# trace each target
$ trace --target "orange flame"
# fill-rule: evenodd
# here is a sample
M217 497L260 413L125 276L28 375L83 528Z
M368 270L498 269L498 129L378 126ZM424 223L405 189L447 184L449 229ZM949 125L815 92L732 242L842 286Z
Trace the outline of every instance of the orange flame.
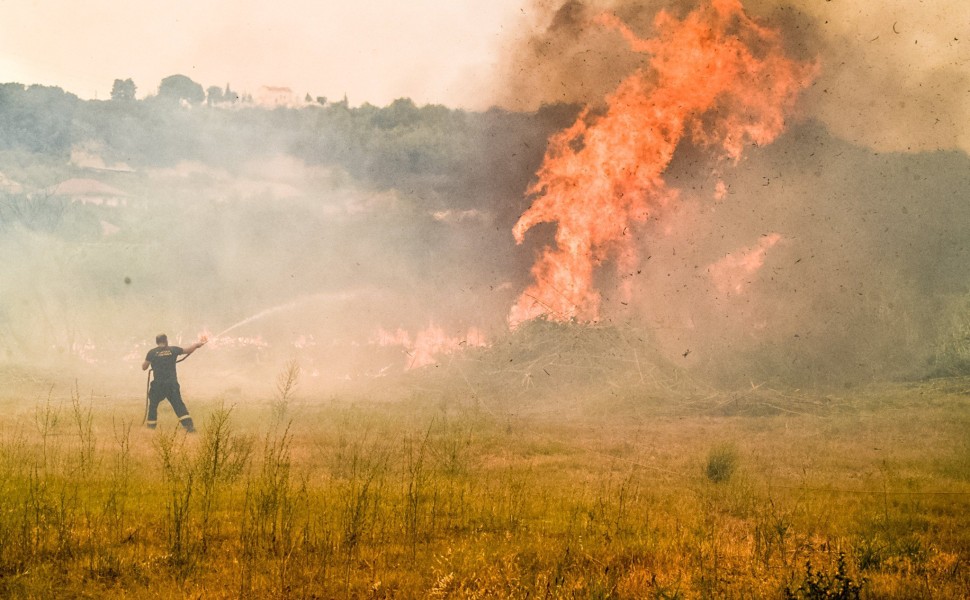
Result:
M512 229L516 241L521 244L528 229L542 222L557 222L556 248L546 248L531 270L535 282L524 291L510 311L509 322L512 327L540 315L557 320L597 321L601 298L592 281L595 270L604 260L615 259L618 271L629 271L639 260L630 227L645 220L677 195L668 187L662 177L680 141L687 136L696 144L710 149L721 159L739 160L746 145L771 143L785 127L784 116L816 73L816 65L796 62L785 56L779 34L747 17L739 0L712 0L680 20L662 10L655 18L656 38L641 40L614 16L602 15L598 22L617 29L634 51L650 55L646 65L625 79L607 99L606 113L596 118L586 109L571 127L551 137L536 183L527 190L536 199ZM722 183L714 194L723 197L725 191Z
M748 278L762 268L768 251L782 239L780 234L772 233L761 237L758 244L726 255L708 267L708 272L717 291L724 295L737 295L742 293L749 282Z

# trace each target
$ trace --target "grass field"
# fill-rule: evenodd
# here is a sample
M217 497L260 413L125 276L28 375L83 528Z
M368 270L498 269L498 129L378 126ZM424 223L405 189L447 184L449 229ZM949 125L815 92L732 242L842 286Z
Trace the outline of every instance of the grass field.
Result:
M174 415L164 404L156 432L141 428L142 399L86 395L83 384L32 397L4 395L0 455L0 596L7 598L92 597L253 598L961 598L970 597L970 379L951 379L855 388L836 395L752 388L706 395L643 393L632 387L622 394L514 406L465 392L400 388L398 399L379 401L365 394L296 395L283 374L278 395L246 400L186 396L200 432L190 436L177 429Z

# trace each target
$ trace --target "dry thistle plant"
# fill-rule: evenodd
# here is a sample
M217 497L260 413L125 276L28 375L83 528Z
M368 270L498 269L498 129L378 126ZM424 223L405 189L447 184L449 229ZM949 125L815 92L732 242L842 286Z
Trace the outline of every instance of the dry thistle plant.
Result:
M299 378L301 374L301 368L299 364L296 360L291 360L284 367L277 377L277 396L273 406L273 413L277 421L282 421L285 417L288 411L289 406L299 382Z

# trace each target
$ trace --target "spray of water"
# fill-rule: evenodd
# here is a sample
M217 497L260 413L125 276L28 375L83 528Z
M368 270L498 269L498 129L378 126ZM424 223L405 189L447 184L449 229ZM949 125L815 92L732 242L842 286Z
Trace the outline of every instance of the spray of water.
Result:
M214 336L210 336L210 340L219 338L223 336L237 328L245 325L269 315L293 308L302 303L303 300L296 300L290 302L266 309L242 320L227 328Z
M264 310L239 321L217 334L208 337L210 341L221 337L238 328L266 317L270 315L293 309L301 305L314 301L326 300L330 301L343 300L347 300L357 296L359 292L347 292L338 294L330 293L322 293L304 296L291 301Z

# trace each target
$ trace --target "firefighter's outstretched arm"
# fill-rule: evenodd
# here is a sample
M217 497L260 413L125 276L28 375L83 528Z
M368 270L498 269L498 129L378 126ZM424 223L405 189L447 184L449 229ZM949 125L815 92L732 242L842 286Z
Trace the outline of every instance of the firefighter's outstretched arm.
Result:
M185 348L183 353L187 356L193 353L193 352L207 343L208 339L207 337L203 336L199 341Z

